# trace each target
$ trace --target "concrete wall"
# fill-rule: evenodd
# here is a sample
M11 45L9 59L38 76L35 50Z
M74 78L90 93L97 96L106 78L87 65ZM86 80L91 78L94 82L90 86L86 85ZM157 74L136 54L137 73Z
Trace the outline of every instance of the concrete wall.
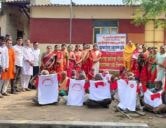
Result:
M5 15L1 15L0 18L0 25L1 31L1 35L5 35L6 33L6 26L7 28L6 24L7 20L6 22L7 18L7 16Z
M29 38L29 21L25 14L22 11L21 13L17 7L9 6L11 7L5 7L4 9L4 13L2 17L2 25L1 29L2 31L2 35L8 34L12 35L14 41L16 40L17 36L17 30L23 31L24 33L24 38Z
M155 29L154 24L152 20L151 22L147 23L145 27L145 44L149 46L154 46L159 47L164 44L164 37L165 39L164 34L164 28L158 27L160 28L156 28Z
M119 7L113 6L78 6L73 6L72 13L73 11L73 18L88 19L132 19L133 17L133 15L134 9L129 7L117 6ZM70 7L68 6L59 6L61 7L53 6L40 6L38 7L32 7L31 10L31 17L34 18L70 18Z

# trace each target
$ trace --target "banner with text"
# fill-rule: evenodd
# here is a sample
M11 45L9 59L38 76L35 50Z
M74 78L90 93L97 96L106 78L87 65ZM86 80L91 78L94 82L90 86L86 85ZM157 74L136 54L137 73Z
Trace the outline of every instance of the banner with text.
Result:
M103 70L103 69L110 70L119 70L120 66L124 65L123 64L123 50L126 43L126 34L113 34L115 35L107 34L97 34L97 43L99 47L99 48L102 52L102 57L100 61L100 69Z

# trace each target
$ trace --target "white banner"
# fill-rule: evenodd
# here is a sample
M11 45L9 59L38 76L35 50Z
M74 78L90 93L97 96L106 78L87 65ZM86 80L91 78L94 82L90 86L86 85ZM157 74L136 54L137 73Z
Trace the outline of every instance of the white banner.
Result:
M58 85L57 74L53 74L49 75L43 75L39 76L38 94L38 101L40 105L41 103L41 105L54 103L58 101Z
M110 34L97 34L97 43L101 51L115 52L119 52L123 51L124 47L126 43L126 34L112 34L114 35Z

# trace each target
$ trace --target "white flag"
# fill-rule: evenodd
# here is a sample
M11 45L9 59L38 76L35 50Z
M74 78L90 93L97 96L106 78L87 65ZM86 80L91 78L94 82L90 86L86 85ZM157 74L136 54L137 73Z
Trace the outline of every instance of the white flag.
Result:
M118 106L122 109L124 110L127 109L131 111L135 111L136 107L136 98L137 92L136 94L137 88L137 82L133 80L131 80L127 82L125 80L121 79L117 81L118 83L118 94L120 102L119 102Z
M58 83L57 74L52 74L48 75L43 75L39 76L38 94L38 101L40 105L41 103L41 105L54 103L58 101Z
M67 100L67 105L76 106L83 106L84 97L85 93L84 84L85 86L85 80L80 80L70 79L69 90Z
M153 93L149 90L147 88L147 90L144 94L144 102L149 105L153 107L157 107L162 104L162 96L161 98L162 91L161 91L157 93Z

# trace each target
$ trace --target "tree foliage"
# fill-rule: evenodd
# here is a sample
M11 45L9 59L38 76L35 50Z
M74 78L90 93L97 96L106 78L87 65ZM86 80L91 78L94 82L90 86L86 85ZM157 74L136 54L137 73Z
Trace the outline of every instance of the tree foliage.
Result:
M134 17L134 23L138 25L145 24L150 20L153 20L155 24L155 27L157 27L161 26L166 28L166 0L123 0L124 3L131 6L136 5L138 5L138 7L135 12Z

